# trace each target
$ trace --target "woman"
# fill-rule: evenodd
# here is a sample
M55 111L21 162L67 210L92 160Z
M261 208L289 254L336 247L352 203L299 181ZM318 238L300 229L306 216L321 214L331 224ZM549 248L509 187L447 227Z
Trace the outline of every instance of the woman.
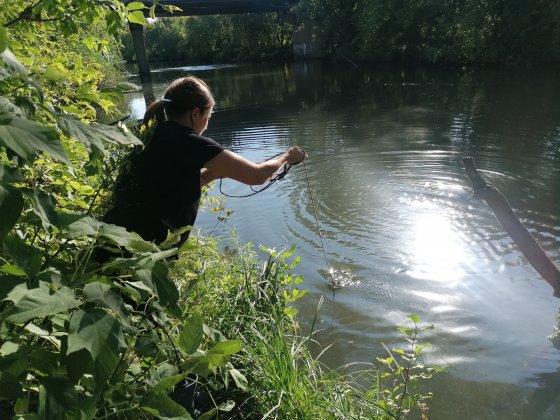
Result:
M299 147L292 147L277 157L261 163L253 163L237 154L225 149L215 141L201 135L207 128L215 102L209 88L204 81L192 76L174 80L168 88L163 99L152 104L145 113L143 124L147 125L154 117L156 124L154 134L144 149L130 159L127 172L117 180L111 208L104 219L108 223L117 224L137 233L147 241L162 242L167 236L168 231L174 231L180 228L193 225L197 215L202 186L218 178L230 178L249 185L259 185L271 178L284 164L293 165L302 162L306 153ZM189 231L181 236L182 241L187 240Z

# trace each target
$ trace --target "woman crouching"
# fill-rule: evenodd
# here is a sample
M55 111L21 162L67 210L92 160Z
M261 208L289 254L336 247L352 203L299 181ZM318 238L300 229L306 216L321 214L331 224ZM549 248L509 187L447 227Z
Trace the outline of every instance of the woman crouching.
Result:
M156 125L153 134L142 151L130 157L126 173L117 180L113 196L112 206L104 218L105 222L122 226L137 233L145 240L158 244L165 240L169 231L173 232L182 227L194 225L201 195L201 186L219 178L230 178L248 185L259 185L264 183L286 164L293 165L305 159L305 152L302 148L295 146L271 160L260 163L254 163L225 148L210 138L202 136L208 125L215 102L210 90L204 81L192 76L176 79L168 88L163 99L154 103L147 109L143 121L144 126L155 118ZM181 235L181 242L185 241L189 235L188 231Z

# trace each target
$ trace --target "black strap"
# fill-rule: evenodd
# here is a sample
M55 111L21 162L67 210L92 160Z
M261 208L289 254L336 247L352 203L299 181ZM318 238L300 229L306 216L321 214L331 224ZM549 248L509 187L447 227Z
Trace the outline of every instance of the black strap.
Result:
M291 165L289 164L285 164L280 172L276 173L265 186L258 190L254 189L252 185L248 187L254 192L244 195L230 195L223 192L222 187L222 182L223 178L220 178L219 187L220 193L226 197L235 198L244 198L253 196L257 194L266 190L276 182L283 179L287 174L291 167L298 164L302 162L307 158L307 154L304 154L303 158L298 162ZM281 152L259 163L265 162L273 159L283 154L285 152Z
M231 198L244 198L253 196L266 190L276 182L283 179L287 174L292 165L285 164L281 171L279 172L273 177L270 180L265 186L259 189L255 189L251 184L250 188L253 192L249 194L243 195L230 195L226 193L222 190L222 184L223 178L220 178L219 187L220 193L225 196ZM267 160L270 160L279 155L277 155Z

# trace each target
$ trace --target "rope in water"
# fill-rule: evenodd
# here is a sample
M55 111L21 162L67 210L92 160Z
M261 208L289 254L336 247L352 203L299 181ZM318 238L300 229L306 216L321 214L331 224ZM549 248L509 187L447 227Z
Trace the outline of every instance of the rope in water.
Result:
M319 224L315 202L313 196L306 165L304 159L303 163L308 189L309 194L311 201L315 220L317 229L321 244L322 249L329 272L330 274L332 271L332 269L328 260L328 259L323 239L321 230Z

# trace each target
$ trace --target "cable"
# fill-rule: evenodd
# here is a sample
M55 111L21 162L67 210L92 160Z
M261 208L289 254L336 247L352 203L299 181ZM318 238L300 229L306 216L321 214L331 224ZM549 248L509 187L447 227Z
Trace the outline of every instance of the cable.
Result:
M315 220L317 229L321 244L322 249L328 269L329 269L329 273L332 273L332 269L329 263L324 244L321 231L318 220L317 212L311 188L308 173L304 159L303 163L308 189L312 205Z
M281 172L277 173L265 186L258 190L254 189L253 186L249 186L253 192L245 195L230 195L222 191L222 184L223 178L220 178L219 185L219 190L221 194L227 197L232 198L245 198L253 196L257 194L266 190L276 182L284 178L288 172L292 165L285 164ZM268 159L269 160L275 157Z
M287 174L289 170L293 165L285 164L283 167L281 172L276 173L265 186L258 190L254 189L252 185L249 186L253 192L245 195L230 195L222 191L222 184L223 178L220 178L219 185L219 190L221 194L227 197L232 198L245 198L253 196L257 194L266 190L276 182L284 178ZM271 160L283 154L284 153L279 153L258 163L262 163ZM305 155L302 160L305 159ZM301 162L297 162L297 164Z

